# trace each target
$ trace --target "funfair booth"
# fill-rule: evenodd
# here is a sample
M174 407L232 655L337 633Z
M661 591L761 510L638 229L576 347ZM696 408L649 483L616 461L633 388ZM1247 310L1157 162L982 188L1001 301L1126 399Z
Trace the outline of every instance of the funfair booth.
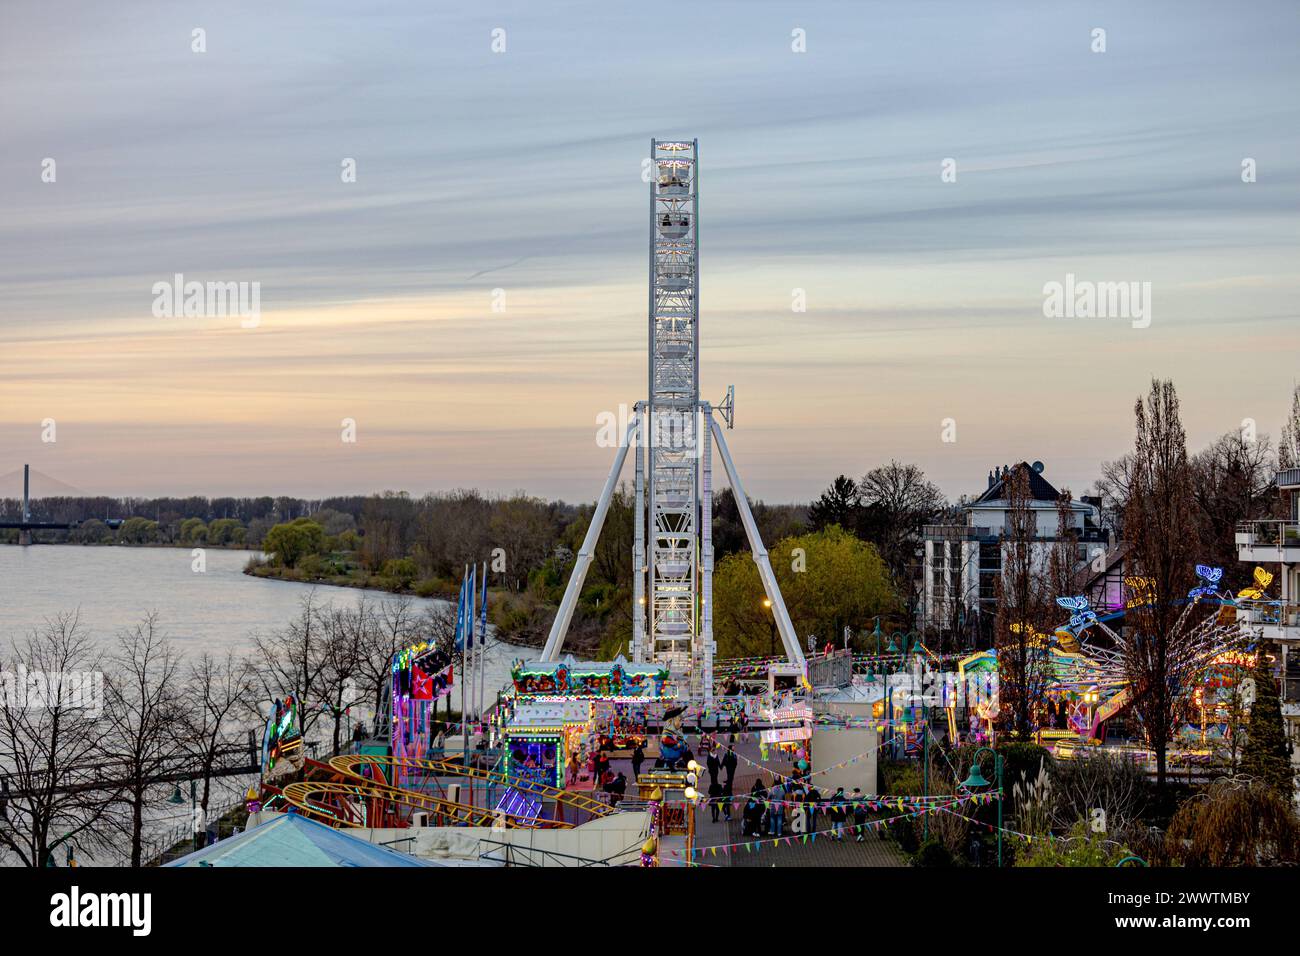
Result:
M557 662L518 662L512 669L513 694L502 733L508 776L568 789L599 789L600 783L595 774L595 757L600 751L626 750L646 743L649 722L657 720L667 695L668 670L660 665L628 663L622 656L607 662L578 662L570 655Z

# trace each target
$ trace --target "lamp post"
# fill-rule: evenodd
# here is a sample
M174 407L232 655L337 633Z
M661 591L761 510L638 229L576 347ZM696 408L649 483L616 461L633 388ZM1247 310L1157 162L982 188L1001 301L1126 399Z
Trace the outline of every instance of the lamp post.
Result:
M774 614L769 617L770 633L770 643L769 656L775 656L776 629ZM772 607L772 601L768 598L764 598L762 604L765 609L770 612Z
M982 746L976 750L972 758L972 765L968 776L960 785L969 790L986 787L990 785L982 773L979 761L982 753L987 752L993 755L998 798L997 817L997 844L998 868L1003 866L1002 838L1003 766L1003 759L1001 755L988 746Z
M200 848L199 841L199 832L197 816L197 803L196 780L190 780L191 825L193 842L196 849ZM168 803L175 805L182 805L184 801L178 782L171 796L167 799Z

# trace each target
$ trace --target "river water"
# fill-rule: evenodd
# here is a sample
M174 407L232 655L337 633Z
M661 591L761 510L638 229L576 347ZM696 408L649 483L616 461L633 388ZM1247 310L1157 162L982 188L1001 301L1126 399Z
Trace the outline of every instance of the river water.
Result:
M314 588L317 600L354 607L363 594L370 602L400 600L396 596L380 592L270 580L242 574L243 567L258 552L206 549L206 571L194 572L190 549L38 545L29 547L0 546L0 658L6 657L10 643L39 628L45 619L61 611L79 611L82 625L98 641L108 646L118 632L133 626L148 612L157 610L162 628L180 653L192 656L207 650L221 656L229 649L251 652L253 635L281 628L299 613L301 600ZM489 642L485 683L490 692L509 680L509 666L514 659L537 657L539 650ZM420 607L446 602L411 597L403 598Z

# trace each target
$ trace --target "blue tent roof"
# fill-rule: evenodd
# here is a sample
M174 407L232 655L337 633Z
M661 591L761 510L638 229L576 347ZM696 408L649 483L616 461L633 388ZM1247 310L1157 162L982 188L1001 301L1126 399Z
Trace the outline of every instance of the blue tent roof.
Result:
M240 834L166 864L170 867L194 867L205 865L216 867L418 867L439 865L381 846L377 846L295 813L286 813Z

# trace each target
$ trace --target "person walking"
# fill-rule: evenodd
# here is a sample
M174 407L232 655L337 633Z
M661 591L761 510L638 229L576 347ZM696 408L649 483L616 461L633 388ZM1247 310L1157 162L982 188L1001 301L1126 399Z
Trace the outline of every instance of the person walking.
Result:
M711 819L713 823L718 823L723 795L723 788L715 777L711 782L708 789L709 804L711 815Z
M722 761L722 766L725 772L726 778L726 784L728 787L732 786L738 764L738 760L734 750L734 738L733 743L727 750Z
M818 817L821 809L820 805L821 795L816 786L810 786L808 793L809 817L808 824L809 833L816 832Z
M645 760L645 752L642 744L638 742L633 750L631 758L633 771L633 780L636 781L639 777L641 772L641 768Z
M853 789L852 801L854 825L856 832L856 842L864 842L868 812L865 797L859 787Z
M731 779L727 779L722 788L723 804L723 813L726 821L730 821L732 817L733 791Z
M710 778L711 784L717 782L718 773L722 767L715 752L710 750L707 756L706 763L706 767Z
M835 839L841 843L844 838L844 826L847 816L846 800L843 788L839 787L832 797L829 813Z
M773 836L778 837L783 836L785 820L785 802L786 792L782 782L778 779L769 793L770 810L769 823L769 833Z

